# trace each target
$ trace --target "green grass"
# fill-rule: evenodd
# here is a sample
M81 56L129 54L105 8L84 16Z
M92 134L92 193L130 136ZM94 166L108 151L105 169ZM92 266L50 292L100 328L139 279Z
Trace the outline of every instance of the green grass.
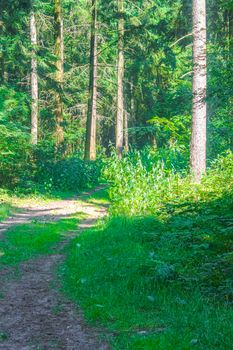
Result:
M42 254L48 254L54 251L51 249L66 235L71 231L77 230L78 221L86 217L85 213L77 213L76 217L72 217L54 222L46 222L42 223L36 222L15 226L7 230L0 241L0 269L7 265L16 265L21 262ZM4 199L0 206L0 220L3 220L19 209L12 207L13 206L4 200L9 199L19 205L24 203L24 201L28 202L38 200L38 198L29 197L21 198L10 196L5 192L0 193L2 201ZM96 192L91 195L81 197L82 201L86 201L97 205L107 203L107 192L104 188L103 190ZM67 196L64 194L64 199ZM63 198L60 193L60 198Z
M13 213L13 208L10 204L6 203L2 202L4 203L0 203L0 221L2 221L8 217Z
M109 203L109 198L108 189L107 187L102 189L98 191L97 191L90 195L84 195L80 197L82 201L88 202L88 203L96 205L108 205Z
M69 231L77 230L78 218L68 218L55 222L47 222L43 223L33 222L29 224L19 225L8 229L4 234L0 242L0 269L6 266L15 266L23 261L28 260L38 255L54 253L53 247L63 239L67 235L69 235Z
M188 203L167 208L168 215L162 215L156 219L151 217L133 218L115 217L95 228L84 233L72 242L67 251L67 259L60 272L65 293L83 308L86 318L92 323L104 326L114 349L183 350L228 350L233 348L233 282L232 278L233 272L233 202L232 197L226 197L204 203Z

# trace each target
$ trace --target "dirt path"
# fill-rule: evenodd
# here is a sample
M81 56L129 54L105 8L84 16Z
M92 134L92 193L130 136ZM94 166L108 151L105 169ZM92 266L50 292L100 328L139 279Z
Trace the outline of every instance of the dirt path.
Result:
M54 270L64 257L61 253L61 248L67 242L63 242L61 245L54 248L54 254L24 263L20 267L20 279L9 280L4 274L0 275L1 280L0 285L0 349L9 350L48 350L52 349L61 350L100 350L109 349L108 345L100 342L97 329L87 327L84 322L81 314L72 303L64 299L62 295L58 292L58 287L54 279ZM81 230L91 227L97 220L106 214L106 208L103 206L97 206L87 203L80 203L73 199L51 203L45 208L40 207L26 208L24 213L20 214L20 222L18 216L10 218L2 229L4 230L13 225L30 221L33 219L44 220L58 219L76 212L83 212L88 215L87 219L83 220L80 225Z
M99 213L96 213L96 209L93 205L81 203L78 200L82 197L88 196L104 188L105 187L101 186L93 190L84 193L80 196L71 199L51 201L40 204L36 203L25 204L20 207L20 212L5 220L0 223L0 234L12 226L27 223L33 220L44 221L48 221L57 220L61 219L78 212L84 212L87 214L96 218L95 216L99 217Z

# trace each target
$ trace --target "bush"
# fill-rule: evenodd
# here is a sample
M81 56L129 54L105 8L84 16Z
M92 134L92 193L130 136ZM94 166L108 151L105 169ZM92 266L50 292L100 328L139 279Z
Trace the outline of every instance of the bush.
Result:
M149 151L147 155L136 151L120 160L114 156L107 162L104 172L105 177L111 182L110 197L113 202L113 212L117 214L140 215L153 214L165 208L169 209L169 205L177 204L181 205L187 202L193 202L193 204L203 201L220 197L233 189L233 154L229 151L225 156L220 156L217 160L213 162L207 174L202 180L201 184L192 183L192 178L188 171L188 167L184 167L176 168L177 160L181 155L170 151L170 155L164 160L163 153L154 153Z
M73 157L68 159L60 161L54 164L52 171L52 183L55 188L59 190L68 191L77 191L78 189L82 189L91 187L99 183L101 171L101 162L97 161L98 162L87 162L82 160L78 158Z
M20 180L21 177L26 173L30 163L29 160L30 153L29 140L27 133L10 122L4 125L4 120L0 113L0 116L0 175L0 186L4 186L7 185L7 187L12 188L16 186Z
M57 151L52 141L45 141L39 142L37 146L31 146L29 143L29 137L27 133L16 128L15 124L8 123L6 127L0 124L0 136L2 141L0 147L1 154L0 161L0 186L16 191L21 194L40 193L49 193L55 190L62 191L77 191L94 186L99 183L101 172L102 162L99 160L95 162L87 162L81 159L76 155L63 160L63 154Z

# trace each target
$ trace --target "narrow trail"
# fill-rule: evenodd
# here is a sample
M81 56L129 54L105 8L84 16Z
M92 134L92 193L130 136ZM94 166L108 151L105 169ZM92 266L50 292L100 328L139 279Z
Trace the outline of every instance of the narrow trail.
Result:
M69 238L68 234L63 242L54 248L54 254L45 256L32 260L26 262L20 265L20 278L12 279L0 271L0 291L1 295L0 300L0 349L5 350L90 350L106 350L110 347L98 339L99 331L86 325L81 314L72 302L66 300L59 291L59 287L58 282L55 277L55 269L60 262L65 258L62 252L62 248L73 237L72 231ZM79 212L85 213L88 217L80 222L79 226L80 230L85 230L93 226L97 220L106 215L106 208L105 206L82 202L73 199L53 202L48 203L46 207L35 206L25 208L24 212L9 219L2 224L1 230L3 232L13 225L29 222L34 219L45 221L56 220L70 215ZM93 191L86 194L88 195L93 193ZM3 334L5 339L1 339Z
M95 219L96 215L100 218L102 209L100 207L100 212L96 214L96 207L87 203L80 203L78 200L83 197L91 195L105 187L101 186L83 194L74 198L62 200L58 200L46 202L42 204L35 203L25 204L20 207L20 212L16 214L1 222L0 223L0 235L9 228L16 225L28 223L33 220L44 221L51 221L66 218L70 215L74 214L78 212L83 212L91 216Z

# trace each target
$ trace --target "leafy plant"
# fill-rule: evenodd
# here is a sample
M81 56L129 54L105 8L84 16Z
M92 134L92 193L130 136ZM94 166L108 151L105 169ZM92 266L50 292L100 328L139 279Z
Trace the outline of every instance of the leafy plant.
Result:
M220 156L212 165L209 169L207 174L202 180L201 184L192 183L192 177L187 173L188 167L185 168L185 162L183 159L183 169L181 160L183 154L175 150L163 151L157 151L145 149L143 152L133 152L128 156L124 157L122 161L113 156L107 163L105 167L104 173L106 177L112 184L110 191L110 196L113 201L113 213L118 214L140 215L147 214L155 214L172 204L180 204L192 201L197 204L200 201L204 201L211 197L221 197L223 193L227 193L232 190L233 177L232 173L233 155L230 151L224 156Z

